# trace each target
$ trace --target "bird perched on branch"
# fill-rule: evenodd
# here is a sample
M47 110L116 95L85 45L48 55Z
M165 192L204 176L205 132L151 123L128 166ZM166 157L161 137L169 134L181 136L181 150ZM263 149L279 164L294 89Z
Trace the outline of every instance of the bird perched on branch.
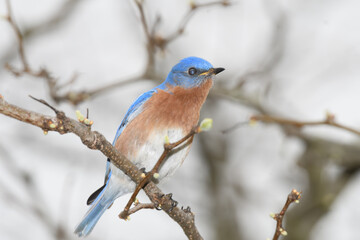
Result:
M175 142L179 140L189 133L194 126L198 123L199 119L200 110L213 84L213 77L224 70L224 68L214 68L208 61L195 57L189 57L182 60L174 66L163 83L149 91L143 94L131 105L118 129L113 142L114 147L130 160L140 169L151 170L163 152L164 141L166 137L171 142ZM111 206L115 199L127 193L133 192L136 186L134 182L119 169L108 160L106 168L105 179L104 185L92 194L89 198L87 203L92 206L83 219L77 227L75 233L79 236L88 236L104 212ZM181 165L189 152L192 141L188 141L180 150L168 156L168 157L159 170L158 181L174 173L177 168Z

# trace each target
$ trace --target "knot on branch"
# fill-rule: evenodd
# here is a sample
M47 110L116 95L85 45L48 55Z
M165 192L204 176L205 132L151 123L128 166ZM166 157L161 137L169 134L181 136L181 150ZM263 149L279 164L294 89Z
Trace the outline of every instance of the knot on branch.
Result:
M97 149L101 150L104 148L103 141L106 139L96 131L92 132L88 127L88 132L81 137L81 140L88 148L93 149Z

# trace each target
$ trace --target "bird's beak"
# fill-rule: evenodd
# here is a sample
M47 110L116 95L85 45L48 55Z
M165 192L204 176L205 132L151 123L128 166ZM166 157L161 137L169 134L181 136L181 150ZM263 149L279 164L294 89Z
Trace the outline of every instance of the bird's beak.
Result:
M216 75L221 72L225 70L224 68L210 68L209 71L204 72L200 74L200 76L203 75L209 76Z
M212 68L215 75L216 75L221 72L225 70L225 68L220 68L222 67L218 68Z

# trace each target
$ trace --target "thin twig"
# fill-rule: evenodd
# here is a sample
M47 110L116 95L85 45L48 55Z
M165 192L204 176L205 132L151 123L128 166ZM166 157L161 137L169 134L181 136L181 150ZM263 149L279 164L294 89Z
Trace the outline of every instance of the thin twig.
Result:
M129 217L132 213L133 214L142 209L154 209L156 207L154 203L139 203L137 204L132 208L128 210L128 215Z
M55 108L45 101L41 99L38 99L30 95L29 96L29 97L36 101L37 101L43 104L51 109L57 114L60 112Z
M21 64L22 65L21 69L17 69L6 62L5 67L16 76L21 76L27 74L36 78L40 78L45 80L47 84L51 98L57 103L65 101L69 102L74 105L76 105L90 98L105 92L113 89L117 87L124 86L128 84L137 82L145 78L144 73L136 77L125 80L119 80L92 90L69 91L62 94L60 92L63 88L75 82L78 76L76 73L64 84L60 85L57 78L53 77L49 70L45 68L41 68L37 70L32 69L29 65L25 52L23 37L18 27L13 18L12 7L11 9L10 0L7 0L7 15L6 19L10 25L13 29L17 37L18 41L18 52L20 56Z
M146 36L147 42L146 44L147 48L147 66L145 72L145 76L149 77L154 78L155 55L158 50L164 51L168 44L173 41L179 37L183 34L188 23L194 15L197 10L212 6L218 5L227 6L232 4L227 0L210 2L206 3L199 4L193 3L195 2L190 3L190 8L185 14L181 20L177 28L171 33L167 36L163 36L156 31L160 23L161 17L157 16L151 28L146 18L144 7L144 0L134 0L139 12L141 24Z
M18 50L22 64L23 64L23 72L27 72L29 69L28 61L27 61L24 50L23 43L23 38L19 28L15 22L14 18L13 20L12 10L10 2L10 0L6 0L7 14L6 19L9 23L13 29L16 35L18 42Z
M162 154L155 165L150 172L145 175L145 176L136 187L135 191L133 193L124 209L119 215L119 217L123 219L127 219L129 210L132 204L135 200L139 192L151 179L154 175L156 173L158 173L159 167L162 165L166 158L170 153L170 152L183 143L187 141L192 142L194 135L200 132L200 130L199 126L196 126L185 136L181 139L174 143L165 143L164 146L164 150Z
M291 125L296 127L301 128L305 126L312 126L327 125L331 126L351 132L355 134L360 135L360 131L355 129L336 122L333 114L327 114L325 120L317 121L301 121L293 120L285 118L267 115L256 115L251 117L252 122L253 121L259 121L267 123L276 123L284 125Z
M277 223L275 232L273 238L273 240L277 240L278 239L280 235L287 236L287 232L284 229L282 225L285 214L291 203L296 202L301 198L301 192L296 191L298 190L293 189L289 194L287 198L287 200L280 213L276 214L271 214L271 216Z
M150 42L152 37L149 30L147 21L146 20L145 14L143 6L143 0L135 0L135 3L138 8L140 14L141 22L144 31L148 42Z
M164 45L168 44L176 39L181 35L183 34L188 23L194 15L197 10L213 6L217 6L221 5L225 7L230 5L233 4L226 0L222 0L224 1L217 1L205 3L199 3L191 2L190 4L190 8L187 12L183 17L180 22L177 29L167 37L165 37L164 41Z

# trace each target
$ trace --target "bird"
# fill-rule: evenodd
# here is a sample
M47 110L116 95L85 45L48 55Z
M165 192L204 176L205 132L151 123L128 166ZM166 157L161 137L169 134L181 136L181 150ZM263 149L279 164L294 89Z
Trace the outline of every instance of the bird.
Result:
M138 97L130 107L117 130L115 137L112 145L140 169L151 171L164 150L165 137L169 142L176 142L185 136L198 124L201 108L204 103L213 84L214 76L226 69L222 68L215 68L207 61L201 58L195 57L188 57L183 59L173 67L164 82ZM104 185L97 190L89 197L87 204L91 206L81 222L79 223L74 232L80 237L84 237L89 235L105 211L113 204L114 200L123 195L135 191L136 184L108 159L106 166ZM158 182L171 175L181 166L189 151L192 141L188 141L180 150L168 156L166 160L162 165L158 172Z

